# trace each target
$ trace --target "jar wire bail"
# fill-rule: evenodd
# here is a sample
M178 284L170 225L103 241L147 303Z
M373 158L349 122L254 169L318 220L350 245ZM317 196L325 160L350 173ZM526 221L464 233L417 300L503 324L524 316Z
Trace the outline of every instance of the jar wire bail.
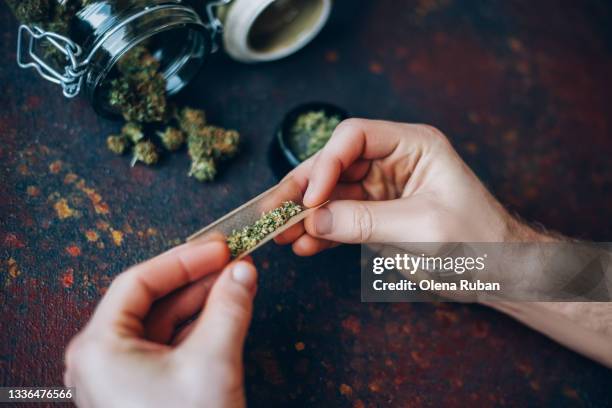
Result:
M34 68L42 77L55 84L61 85L65 97L69 98L73 98L77 96L81 89L84 77L87 71L87 61L80 61L77 59L82 53L82 48L69 38L53 32L45 31L36 26L32 27L25 25L21 25L18 30L17 47L17 62L20 68ZM64 67L65 71L63 75L37 55L35 50L38 41L42 42L46 41L65 55L69 64ZM30 59L29 61L24 58L24 45L26 34L28 38L27 53Z
M217 52L219 48L217 37L223 34L223 24L217 16L216 9L223 6L227 5L234 0L216 0L209 2L206 6L206 14L208 19L207 28L211 29L212 44L212 48L211 52Z

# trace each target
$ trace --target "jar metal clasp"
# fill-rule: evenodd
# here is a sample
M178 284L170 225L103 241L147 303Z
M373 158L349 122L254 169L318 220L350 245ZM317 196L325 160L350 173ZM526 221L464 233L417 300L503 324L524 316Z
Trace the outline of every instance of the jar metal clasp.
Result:
M223 24L217 16L216 9L232 2L234 0L218 0L210 2L206 5L206 12L208 20L207 28L211 29L212 47L211 53L217 52L219 48L217 37L223 34Z
M55 84L61 85L65 97L69 98L73 98L77 96L81 89L84 77L87 71L87 61L79 61L78 59L83 53L82 48L70 39L66 37L53 32L45 31L36 26L32 27L25 25L21 25L18 30L17 47L17 62L20 68L34 68L42 77ZM35 52L37 41L41 42L46 41L65 55L68 63L64 68L64 74L59 72L40 57ZM26 36L29 36L27 48L28 60L24 57L24 44Z

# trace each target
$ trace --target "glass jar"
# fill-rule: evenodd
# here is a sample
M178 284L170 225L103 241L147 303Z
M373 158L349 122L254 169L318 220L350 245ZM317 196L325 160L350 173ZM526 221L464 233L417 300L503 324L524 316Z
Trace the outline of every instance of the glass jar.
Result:
M19 26L17 61L21 68L35 68L42 77L61 86L66 97L73 98L83 92L97 113L114 116L119 113L108 102L109 82L119 76L116 65L123 56L135 47L142 44L160 64L160 70L166 81L166 91L169 96L176 94L190 82L210 54L217 50L217 40L222 41L226 51L232 58L244 62L270 61L282 58L299 50L315 37L329 18L332 0L192 0L202 5L203 20L189 2L181 0L91 0L73 17L68 36L44 30L39 27L23 25ZM65 67L45 60L38 55L42 47L54 47L65 56ZM51 0L61 3L66 0Z
M210 8L230 0L212 2L207 9L210 20L205 23L194 9L180 0L107 0L92 2L77 12L72 23L69 37L23 25L19 28L18 45L18 64L24 68L33 67L45 78L62 86L65 97L73 98L83 91L96 111L101 114L111 115L118 114L108 105L107 91L109 81L118 75L115 66L124 55L136 46L145 42L148 50L160 62L160 72L165 76L167 95L173 95L183 89L197 73L209 54L215 50L215 37L220 26ZM59 49L66 57L66 67L55 67L38 56L37 51L44 41ZM25 60L26 52L30 60Z

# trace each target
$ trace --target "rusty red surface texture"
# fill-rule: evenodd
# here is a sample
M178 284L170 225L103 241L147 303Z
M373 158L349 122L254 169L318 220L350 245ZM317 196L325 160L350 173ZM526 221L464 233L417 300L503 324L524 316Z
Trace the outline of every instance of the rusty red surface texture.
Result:
M272 64L244 65L217 54L179 99L206 110L215 123L240 130L245 140L240 156L223 168L214 184L201 184L187 177L188 158L180 154L165 157L157 167L129 166L128 158L115 156L105 149L105 137L122 124L95 116L85 99L67 101L57 87L15 66L16 23L5 5L0 8L1 63L0 128L0 386L56 386L62 383L63 351L70 338L83 326L114 276L125 268L173 246L193 232L277 182L278 175L269 148L276 127L285 112L298 103L315 100L333 102L357 116L434 124L446 133L463 157L500 200L523 218L579 238L608 241L612 238L612 141L612 105L608 100L612 86L612 7L608 2L538 1L464 2L456 0L374 1L337 0L330 23L313 43L298 54ZM612 404L610 371L560 346L504 316L480 306L465 304L366 304L359 301L359 247L345 246L306 260L295 257L289 249L268 245L253 256L262 271L254 318L245 352L247 392L251 405L348 406L520 406L541 404L602 406Z

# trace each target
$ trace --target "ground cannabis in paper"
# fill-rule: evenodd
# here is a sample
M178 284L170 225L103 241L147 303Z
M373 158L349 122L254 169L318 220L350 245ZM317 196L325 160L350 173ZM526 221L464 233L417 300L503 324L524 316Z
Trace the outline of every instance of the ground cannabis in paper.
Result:
M256 246L269 235L287 223L290 219L303 211L303 207L291 201L284 201L282 205L264 214L253 224L245 227L241 230L232 232L227 238L227 243L233 257L237 257L244 252L249 250Z

